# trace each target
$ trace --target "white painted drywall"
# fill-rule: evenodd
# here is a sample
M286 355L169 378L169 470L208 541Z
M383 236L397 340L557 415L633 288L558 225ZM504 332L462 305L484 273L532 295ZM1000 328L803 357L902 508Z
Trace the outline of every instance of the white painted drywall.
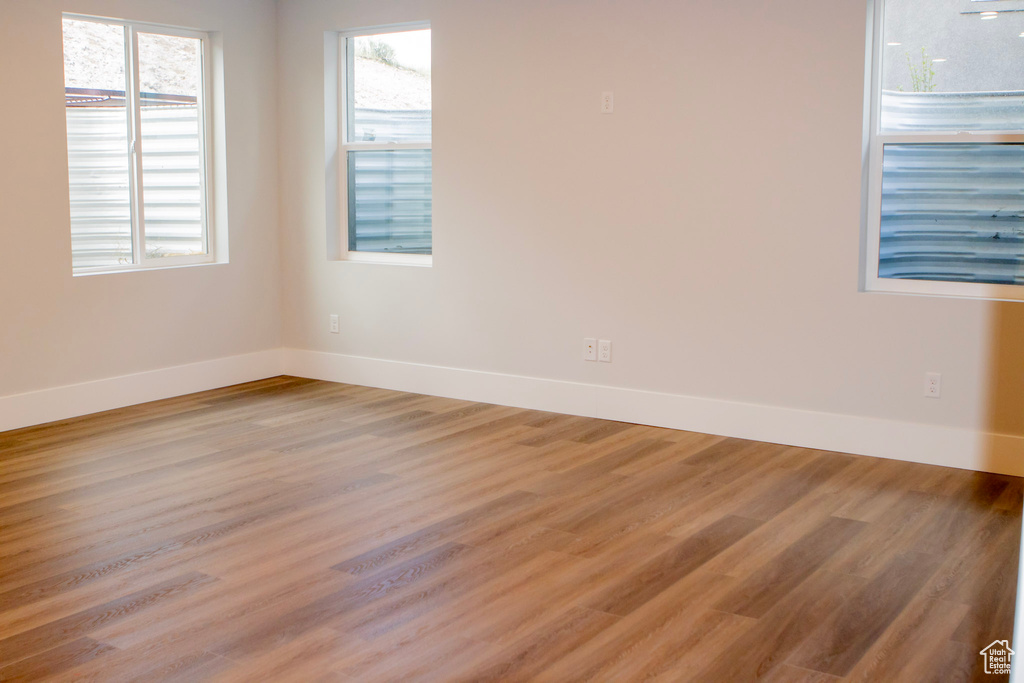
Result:
M285 346L297 349L683 395L1014 435L1024 434L1024 308L1018 304L860 293L858 287L866 2L679 2L672 0L518 0L512 3L471 0L292 0L279 3L280 145ZM434 266L421 268L331 262L326 257L323 71L323 32L429 19L433 29ZM611 338L616 346L613 364L582 362L583 337ZM922 397L926 371L943 373L941 400ZM615 114L599 114L601 91L615 91ZM327 334L328 314L341 314L342 334Z
M274 349L280 347L280 258L278 249L276 52L275 3L265 0L0 0L0 345L0 397ZM61 15L63 11L191 27L218 32L223 52L230 263L220 265L72 278L69 224L67 161L64 114Z

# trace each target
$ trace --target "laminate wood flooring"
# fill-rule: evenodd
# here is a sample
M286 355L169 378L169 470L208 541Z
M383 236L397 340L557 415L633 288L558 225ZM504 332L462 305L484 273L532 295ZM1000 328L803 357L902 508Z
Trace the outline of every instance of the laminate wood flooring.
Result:
M1011 639L1022 503L1022 479L338 384L282 377L0 434L0 680L217 681L916 681L1002 680L983 673L980 650L995 639Z

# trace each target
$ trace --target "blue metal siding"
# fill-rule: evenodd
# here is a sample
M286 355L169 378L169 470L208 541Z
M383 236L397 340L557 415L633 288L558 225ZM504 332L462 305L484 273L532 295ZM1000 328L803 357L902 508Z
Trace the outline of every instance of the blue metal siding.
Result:
M879 277L890 278L1016 284L1024 281L1024 144L890 144L884 146L879 271Z

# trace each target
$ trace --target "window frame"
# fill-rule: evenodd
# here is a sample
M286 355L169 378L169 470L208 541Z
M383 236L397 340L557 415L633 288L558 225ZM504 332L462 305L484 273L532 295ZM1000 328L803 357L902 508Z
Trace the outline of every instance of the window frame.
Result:
M431 254L358 251L351 250L351 221L352 209L349 202L348 183L348 152L353 151L432 150L433 126L431 122L431 139L424 142L371 142L350 140L350 121L354 96L354 38L372 35L428 30L433 34L429 20L371 27L337 32L337 72L338 76L337 97L337 152L338 204L340 260L355 262L432 267L434 249L433 224L431 234Z
M885 0L868 0L868 14L865 113L863 152L862 244L861 291L871 292L1014 301L1024 301L1024 285L882 278L878 276L880 248L883 155L885 144L963 144L1024 143L1024 120L1020 129L1003 131L949 131L882 133L881 128L881 78L883 62ZM995 2L978 3L987 6L985 11L992 11L1000 4Z
M961 13L978 13L994 11L1006 12L1011 11L1024 11L1024 0L961 0L962 4Z
M133 258L132 263L96 266L75 266L72 259L73 276L172 268L217 263L216 231L212 225L214 213L212 205L213 191L210 172L215 168L213 156L213 118L210 107L214 101L213 92L212 45L210 33L202 30L121 19L64 12L61 18L123 27L125 38L126 107L128 111L129 167L129 191L131 210L132 242ZM204 254L149 258L146 254L143 178L143 146L141 138L141 114L138 33L196 39L200 41L200 75L203 81L197 92L197 113L199 121L200 205L203 240L206 250ZM64 48L62 35L62 56Z

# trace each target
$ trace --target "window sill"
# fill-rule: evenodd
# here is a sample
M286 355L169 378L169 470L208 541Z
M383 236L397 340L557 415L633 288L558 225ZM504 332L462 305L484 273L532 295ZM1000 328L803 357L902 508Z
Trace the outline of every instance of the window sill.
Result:
M870 277L866 279L861 291L870 293L897 294L996 301L1024 301L1024 286L1004 284L903 279Z
M180 262L172 264L162 265L130 265L115 267L108 267L86 268L73 270L72 277L79 277L99 275L108 275L124 273L168 270L223 265L227 264L227 261L213 261L209 261L182 263Z
M346 262L385 265L391 265L421 267L432 267L433 256L429 254L413 254L378 252L348 252L342 255L341 261Z

